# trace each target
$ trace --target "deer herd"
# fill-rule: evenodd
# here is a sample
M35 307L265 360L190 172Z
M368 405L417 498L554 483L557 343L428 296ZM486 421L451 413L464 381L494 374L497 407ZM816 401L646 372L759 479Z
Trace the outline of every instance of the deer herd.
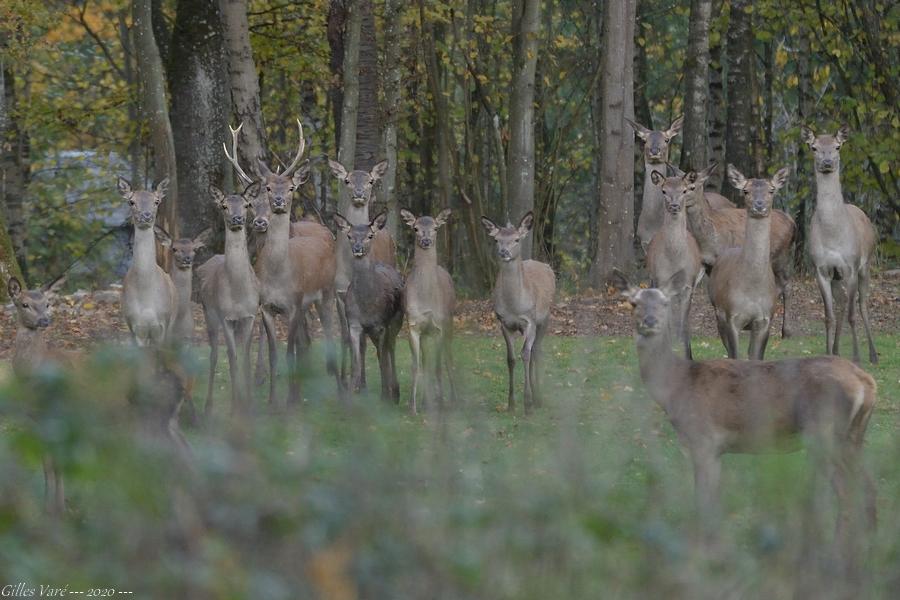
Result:
M778 299L783 306L782 337L791 335L789 280L795 223L772 204L790 174L785 167L770 178L748 178L729 164L726 177L744 200L741 208L703 186L717 166L686 174L668 164L669 144L681 129L681 117L661 132L628 121L643 143L645 182L637 235L644 250L652 287L641 289L617 271L611 282L632 306L640 374L652 398L664 409L693 463L698 510L715 514L721 455L730 452L756 452L773 448L783 438L801 434L829 448L839 504L838 534L849 531L846 505L858 478L865 497L865 513L871 525L875 519L874 484L857 458L875 401L875 381L858 366L857 305L867 335L870 362L877 362L867 307L869 272L877 236L862 210L844 202L841 191L839 148L849 139L846 125L834 135L816 135L804 126L801 137L814 154L817 198L809 235L810 254L826 311L826 357L763 361ZM406 279L397 268L396 243L385 229L387 214L370 215L374 189L388 166L384 160L368 171L350 170L332 159L328 165L349 198L349 209L332 217L337 236L324 224L306 220L291 222L293 193L308 179L310 161L301 161L305 144L299 119L299 148L287 168L274 172L260 159L248 174L238 162L238 126L225 153L245 187L230 195L210 185L209 200L224 220L224 250L195 269L210 348L209 375L204 413L212 411L219 334L223 335L229 364L232 413L251 411L254 385L250 358L253 327L261 314L256 382L268 379L268 403L275 406L278 357L276 318L285 320L288 404L300 402L300 370L310 344L308 317L313 306L324 330L326 367L335 379L341 400L366 387L366 339L376 347L382 398L400 402L394 346L405 315L413 361L409 411L417 413L420 397L442 404L445 372L452 402L457 400L452 355L453 317L456 301L452 277L438 264L437 232L451 220L449 208L432 217L401 210L400 219L415 232L413 265ZM133 262L124 279L121 303L124 319L136 346L151 347L187 345L193 330L191 305L194 253L213 239L209 229L192 239L173 239L154 222L168 182L164 179L151 190L136 190L121 177L117 188L130 207L134 230ZM551 266L522 257L522 245L535 223L530 211L516 224L500 225L482 216L484 229L495 244L498 267L492 302L506 345L509 411L515 410L515 333L523 334L524 411L541 406L541 345L548 328L556 283ZM50 358L43 333L49 322L49 307L59 283L28 292L14 277L7 288L20 318L12 366L22 376ZM693 296L704 276L727 360L692 361L689 320ZM835 294L843 283L853 344L853 363L837 357L843 314L835 314ZM51 463L45 463L49 502L59 509L63 486ZM156 240L171 250L171 270L167 273L156 262ZM750 330L748 361L737 361L740 331ZM340 326L340 366L334 341L333 311ZM255 262L251 258L248 228L256 232ZM684 358L672 350L673 339L681 346ZM268 374L262 360L267 350Z

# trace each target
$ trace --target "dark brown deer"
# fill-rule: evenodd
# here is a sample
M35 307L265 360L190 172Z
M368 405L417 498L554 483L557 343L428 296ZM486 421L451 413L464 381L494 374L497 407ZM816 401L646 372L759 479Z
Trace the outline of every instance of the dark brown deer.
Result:
M508 411L514 411L514 371L516 361L512 336L516 333L522 333L525 339L522 351L522 359L525 373L524 406L526 413L530 411L533 405L539 407L542 403L542 391L540 381L541 344L549 324L550 312L555 292L555 275L550 265L534 260L521 260L521 243L531 230L534 223L533 213L528 211L517 226L500 227L483 215L481 221L489 236L494 239L500 264L493 292L494 311L500 323L506 345L508 373Z
M856 327L855 305L858 304L868 342L870 363L876 364L878 360L869 324L868 303L870 273L869 269L874 256L877 234L868 217L856 206L844 203L840 180L840 149L849 137L849 128L844 124L835 135L817 135L807 127L802 128L803 140L814 153L817 199L810 225L809 249L816 271L816 279L824 301L826 322L826 353L838 355L840 332L844 314L834 317L834 292L838 281L842 281L846 290L847 313L853 341L853 360L859 363L859 350Z

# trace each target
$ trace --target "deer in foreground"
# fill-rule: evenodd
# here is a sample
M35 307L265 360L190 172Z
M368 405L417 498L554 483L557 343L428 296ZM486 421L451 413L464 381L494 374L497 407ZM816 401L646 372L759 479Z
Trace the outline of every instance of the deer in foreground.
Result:
M445 361L450 387L451 401L455 403L454 375L452 369L452 350L453 316L456 298L453 282L448 272L437 264L436 239L439 228L447 223L451 215L450 209L444 209L434 218L424 215L417 217L409 210L401 209L400 213L403 221L415 231L414 263L404 289L404 304L409 330L409 339L412 357L412 389L410 401L410 410L414 415L417 410L417 393L424 367L423 338L436 337L434 364L434 371L431 375L432 382L437 384L437 401L442 403L442 362Z
M876 385L873 378L851 362L837 357L818 357L759 362L724 360L692 361L680 358L671 350L668 325L670 296L686 283L685 274L678 273L660 288L639 289L618 272L613 275L613 284L633 307L633 318L641 378L649 394L664 410L693 464L697 513L711 531L719 521L719 486L722 455L726 453L758 453L796 450L793 440L801 435L824 453L833 468L832 482L838 501L837 540L843 540L852 533L850 497L859 489L857 478L862 480L865 516L870 530L874 529L876 514L874 482L866 470L860 455L866 429L876 401Z
M845 282L847 313L853 341L853 361L859 363L859 351L856 327L855 303L858 303L869 347L869 360L873 365L878 362L869 324L868 301L870 276L869 269L874 253L877 235L872 223L862 210L843 201L840 179L840 149L849 137L849 128L843 124L835 135L817 135L807 127L802 128L803 140L814 153L817 196L816 207L811 219L809 242L810 254L816 270L816 279L824 301L826 324L826 353L838 355L842 313L835 320L834 299L837 280Z
M392 399L399 404L399 384L397 380L394 353L397 334L402 324L403 312L403 278L394 267L376 261L371 254L373 242L386 223L387 215L383 211L369 223L362 225L354 225L338 213L334 217L335 226L347 236L353 259L351 277L346 296L346 311L350 339L352 379L351 390L359 392L362 388L364 363L362 362L363 336L368 336L375 345L381 374L381 399Z
M636 134L644 143L643 149L644 167L644 181L641 211L638 221L637 235L645 252L654 235L662 225L664 218L664 207L659 188L653 184L653 172L665 178L668 159L670 142L682 130L683 116L678 116L666 130L651 130L627 118L625 120L634 130ZM706 196L711 204L716 207L735 207L732 203L721 195L707 191Z
M333 160L329 160L329 165L334 175L347 190L350 198L350 203L345 214L346 220L353 225L366 225L370 223L369 211L375 187L388 168L388 163L386 159L374 165L370 171L356 169L348 172L342 164ZM341 377L346 377L347 360L349 347L349 332L345 306L345 299L351 276L353 261L349 245L339 237L337 245L337 272L335 282L337 298L337 306L342 335ZM396 243L387 231L379 231L373 241L371 250L374 261L396 268ZM365 338L362 338L363 347L359 350L362 362L362 375L361 386L365 388Z
M256 160L259 174L269 206L270 214L265 243L259 253L255 266L260 285L260 298L263 322L267 334L269 361L269 404L274 406L277 360L275 317L282 314L288 323L287 356L289 377L288 404L298 403L300 399L299 370L299 347L308 337L306 330L306 313L310 305L315 304L325 333L328 370L337 374L333 336L331 305L333 298L334 270L333 249L325 240L312 237L290 238L290 218L294 190L307 179L308 170L306 166L300 168L300 162L305 146L302 125L298 119L299 143L295 157L283 172L273 173L262 160ZM241 126L232 130L232 154L225 148L226 155L241 179L248 183L254 180L242 170L237 159L237 139Z
M154 226L158 207L164 198L169 179L164 179L158 183L154 191L135 191L127 180L120 177L118 181L119 192L129 204L134 225L134 238L133 261L123 281L122 306L125 319L136 345L159 347L166 341L175 313L176 301L174 285L169 275L157 265Z
M17 377L27 380L37 371L49 363L67 363L67 357L53 352L48 348L45 336L46 329L50 326L52 305L65 280L64 276L39 289L25 290L18 279L14 277L10 278L7 284L7 292L15 307L18 320L18 325L12 355L12 368ZM45 486L45 508L48 513L59 514L65 512L65 495L63 478L50 454L43 457L43 466Z
M772 205L775 193L786 181L790 170L783 168L771 179L747 179L732 165L728 165L728 178L732 185L742 193L747 207L746 229L742 247L726 250L718 258L711 272L708 288L710 299L716 313L718 331L730 359L738 358L739 332L744 329L750 329L749 358L763 360L778 293L778 289L770 260L770 240Z
M719 165L713 163L703 171L684 173L676 169L676 174L684 178L686 185L682 192L687 213L689 230L698 244L705 269L709 275L720 255L730 249L743 246L747 223L748 210L741 208L713 207L701 193L704 183ZM784 211L772 210L771 219L770 260L783 305L782 338L793 335L789 309L790 299L790 282L792 267L792 245L796 230L795 222Z
M651 176L654 185L660 189L666 211L661 227L653 237L647 249L647 264L651 279L651 286L669 280L676 272L683 271L686 276L685 287L675 292L671 298L672 315L669 321L673 331L683 343L686 358L692 358L689 318L693 294L705 273L700 256L699 248L696 241L687 228L683 192L688 184L683 177L664 177L654 170Z
M508 411L515 411L514 390L514 372L516 360L513 345L513 334L522 333L524 337L522 356L525 374L524 395L524 407L527 414L533 406L539 407L543 403L540 376L541 343L548 327L551 307L555 293L555 275L550 265L534 260L521 260L521 243L533 227L534 221L533 213L529 211L522 218L517 226L500 227L483 215L481 221L489 236L494 239L500 264L493 292L493 307L500 324L506 345L508 373Z
M207 396L204 411L207 416L211 413L214 377L218 356L218 336L220 329L224 335L229 363L232 392L231 414L239 410L247 411L252 395L250 381L250 344L253 325L259 308L259 283L250 261L245 227L248 213L253 198L260 194L260 183L252 183L240 194L225 195L222 191L211 185L209 190L216 207L222 215L225 223L225 247L223 255L215 255L198 268L200 283L200 293L210 346L209 374Z

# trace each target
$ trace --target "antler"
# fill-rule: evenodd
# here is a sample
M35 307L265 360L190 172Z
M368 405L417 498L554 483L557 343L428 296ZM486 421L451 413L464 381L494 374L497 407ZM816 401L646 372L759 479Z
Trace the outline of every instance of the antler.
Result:
M232 164L243 181L248 184L253 183L253 179L246 174L240 166L238 161L237 144L238 136L243 126L243 121L237 128L233 128L229 125L232 138L232 152L230 155L226 145L223 141L223 149L226 156Z
M296 155L290 164L286 169L284 173L285 177L292 173L299 163L305 148L305 140L303 134L302 123L298 117L297 121L299 133L299 146Z

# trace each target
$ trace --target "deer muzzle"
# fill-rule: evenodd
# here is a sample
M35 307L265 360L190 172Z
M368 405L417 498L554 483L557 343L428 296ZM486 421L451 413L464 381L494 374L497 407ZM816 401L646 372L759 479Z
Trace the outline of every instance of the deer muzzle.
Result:
M502 248L498 250L498 255L500 259L504 261L508 261L512 260L512 256L510 251L508 249Z
M433 243L432 239L428 238L423 238L419 240L419 246L424 249L428 249L432 247Z
M254 230L258 233L266 233L269 225L268 219L257 217L253 222L253 226Z
M229 226L231 230L238 230L244 227L245 221L244 216L240 215L235 215L230 218L229 222Z
M351 248L352 254L356 257L361 257L366 255L366 249L364 245L360 243L352 243Z
M136 226L142 229L147 229L153 225L154 217L153 213L148 211L144 211L139 213L135 216L135 222Z
M49 317L45 316L38 318L37 324L36 322L38 328L44 328L48 327L51 323L51 321Z

